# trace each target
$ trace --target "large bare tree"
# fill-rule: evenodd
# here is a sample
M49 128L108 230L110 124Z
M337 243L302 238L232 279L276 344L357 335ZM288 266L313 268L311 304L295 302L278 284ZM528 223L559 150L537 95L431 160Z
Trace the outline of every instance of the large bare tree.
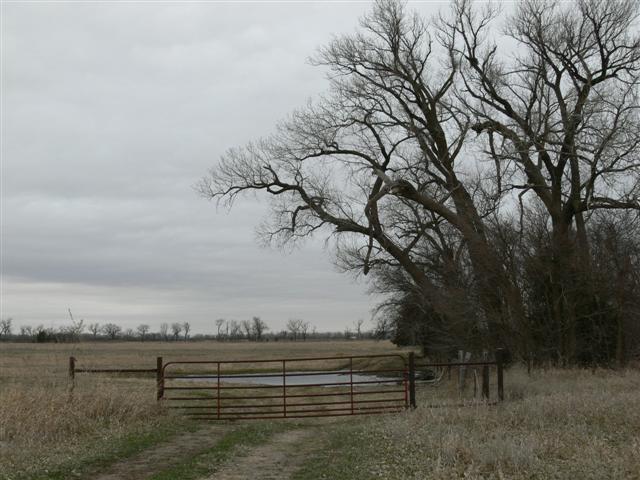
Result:
M446 265L467 269L463 275L444 275L444 280L472 276L470 295L479 306L474 326L486 346L504 344L520 348L529 339L514 334L523 331L527 314L518 280L505 262L491 227L531 192L546 206L552 221L558 260L576 248L569 237L573 226L580 232L589 212L599 208L638 208L637 88L638 40L632 35L637 13L637 2L586 0L577 3L573 15L567 15L567 8L535 1L523 1L509 20L508 34L521 44L520 54L514 61L489 40L497 31L490 26L498 14L488 6L477 11L469 1L453 3L450 12L429 23L397 1L379 1L362 20L359 32L335 39L315 56L313 63L329 70L330 92L280 123L272 136L228 151L199 186L203 196L232 204L238 195L256 190L270 194L272 216L260 229L265 238L280 244L300 240L321 231L334 237L344 263L367 274L372 268L399 268L412 282L418 295L440 318L459 324L470 310L464 299L452 303L450 292L460 292L429 271L434 251ZM558 275L554 295L556 304L562 300L562 275ZM559 261L556 274L566 270ZM567 313L560 304L557 316Z
M589 244L586 225L591 213L606 209L640 210L640 105L638 100L640 80L640 4L635 0L580 0L568 3L529 0L519 3L514 14L507 18L504 33L516 44L516 56L509 58L501 51L489 28L498 12L491 8L476 9L467 1L457 2L451 16L443 21L442 31L449 49L461 65L459 96L475 132L484 136L486 153L495 163L494 178L503 193L515 192L524 213L527 198L533 197L547 212L552 227L550 274L552 313L558 338L558 355L569 360L574 354L577 323L575 289L576 278L589 262Z
M258 189L271 194L273 216L263 230L265 236L277 242L287 242L308 236L323 229L337 235L339 244L353 246L360 254L362 272L367 273L373 265L399 264L436 308L451 315L438 290L414 254L415 247L428 235L433 222L446 221L464 236L477 277L486 325L495 344L504 340L500 330L512 317L524 314L519 297L495 260L495 252L487 239L481 211L474 200L476 183L462 161L471 119L457 107L453 89L458 69L457 61L446 50L434 51L429 25L398 2L378 2L361 23L361 32L336 39L320 51L313 62L330 70L331 94L292 114L288 120L281 123L273 136L229 151L199 187L204 196L232 202L241 193Z

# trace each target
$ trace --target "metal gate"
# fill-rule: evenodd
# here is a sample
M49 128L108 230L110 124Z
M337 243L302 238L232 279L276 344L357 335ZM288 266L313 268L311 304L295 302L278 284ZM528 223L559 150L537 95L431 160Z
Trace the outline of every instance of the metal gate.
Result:
M410 381L409 367L403 356L394 354L280 359L201 361L170 361L158 368L158 398L168 408L177 410L195 419L218 420L297 418L375 414L397 412L409 407L413 402L414 395L410 395Z

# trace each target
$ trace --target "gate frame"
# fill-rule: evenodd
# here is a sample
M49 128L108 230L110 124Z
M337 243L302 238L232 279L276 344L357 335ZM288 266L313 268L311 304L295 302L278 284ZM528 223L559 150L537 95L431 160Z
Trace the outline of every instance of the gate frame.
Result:
M196 418L214 420L230 420L302 418L372 414L398 412L411 407L415 408L415 372L411 363L402 354L376 354L344 356L283 358L252 360L229 360L171 361L163 364L158 371L158 387L157 396L159 401L173 400L164 396L166 390L216 390L215 397L201 399L216 400L215 413L198 413L190 415ZM221 396L221 390L260 389L267 388L282 388L282 395L240 397L244 400L256 400L261 398L282 399L282 404L271 405L237 406L237 408L282 408L278 411L246 412L231 412L227 415L222 411L222 400L234 398ZM167 368L174 365L214 365L216 373L200 376L216 380L216 386L199 387L177 386L172 387L166 386L165 381L171 379L196 379L199 375L167 375ZM294 362L309 362L325 360L343 360L349 362L349 370L327 369L296 373L287 373L287 364ZM281 373L221 374L220 364L256 364L261 363L281 364ZM341 373L349 375L349 382L323 382L300 385L287 385L286 378L305 375L319 375ZM401 368L368 370L364 369L353 371L353 359L396 358L401 361ZM220 386L221 379L247 378L252 376L282 378L282 385ZM349 392L288 394L286 389L300 387L324 387L327 386L349 386ZM343 396L349 394L349 400L342 402L317 402L306 404L287 404L287 398L307 398L323 396ZM394 383L401 381L403 388L399 390L381 390L354 392L355 385ZM394 378L387 380L363 381L353 381L353 374L400 373L400 379ZM365 400L355 400L354 395L379 394L390 393L404 393L404 398ZM320 406L318 405L350 405L343 408L326 408L318 410L288 410L288 407ZM396 403L392 405L371 407L359 406L366 403ZM195 397L178 397L172 399L182 401L199 400ZM169 408L190 408L183 405Z

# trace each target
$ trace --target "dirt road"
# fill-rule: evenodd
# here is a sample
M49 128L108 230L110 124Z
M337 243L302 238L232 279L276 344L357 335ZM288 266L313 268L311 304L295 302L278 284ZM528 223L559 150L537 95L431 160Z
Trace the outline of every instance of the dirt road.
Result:
M252 448L236 457L217 472L206 479L208 480L287 480L318 446L316 431L309 429L298 429L277 434L265 444Z
M265 442L255 446L238 445L228 460L215 467L215 471L204 476L199 480L287 480L313 452L322 447L322 435L317 427L295 425L289 430L271 435ZM204 427L194 432L186 433L150 448L132 457L112 465L101 472L88 475L86 480L143 480L165 471L180 463L212 450L227 434L240 427L228 425L214 425Z
M92 480L141 480L149 477L154 474L162 471L186 457L196 455L212 447L230 430L229 426L214 425L204 427L195 432L186 433L148 449L131 458L126 459L111 466L103 472L88 476Z

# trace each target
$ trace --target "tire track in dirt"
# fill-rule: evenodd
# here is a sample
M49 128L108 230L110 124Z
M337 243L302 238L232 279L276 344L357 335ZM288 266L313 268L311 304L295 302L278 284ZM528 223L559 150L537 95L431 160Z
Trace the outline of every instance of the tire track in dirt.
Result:
M87 476L87 480L142 480L162 471L183 460L211 448L227 433L231 431L230 426L214 425L175 437L168 441L147 449L132 457L112 465L104 471Z
M318 437L318 429L296 429L277 434L270 438L266 444L251 448L244 452L240 452L230 461L224 464L217 472L210 476L205 480L286 480L297 470L313 451L320 447L322 442Z

